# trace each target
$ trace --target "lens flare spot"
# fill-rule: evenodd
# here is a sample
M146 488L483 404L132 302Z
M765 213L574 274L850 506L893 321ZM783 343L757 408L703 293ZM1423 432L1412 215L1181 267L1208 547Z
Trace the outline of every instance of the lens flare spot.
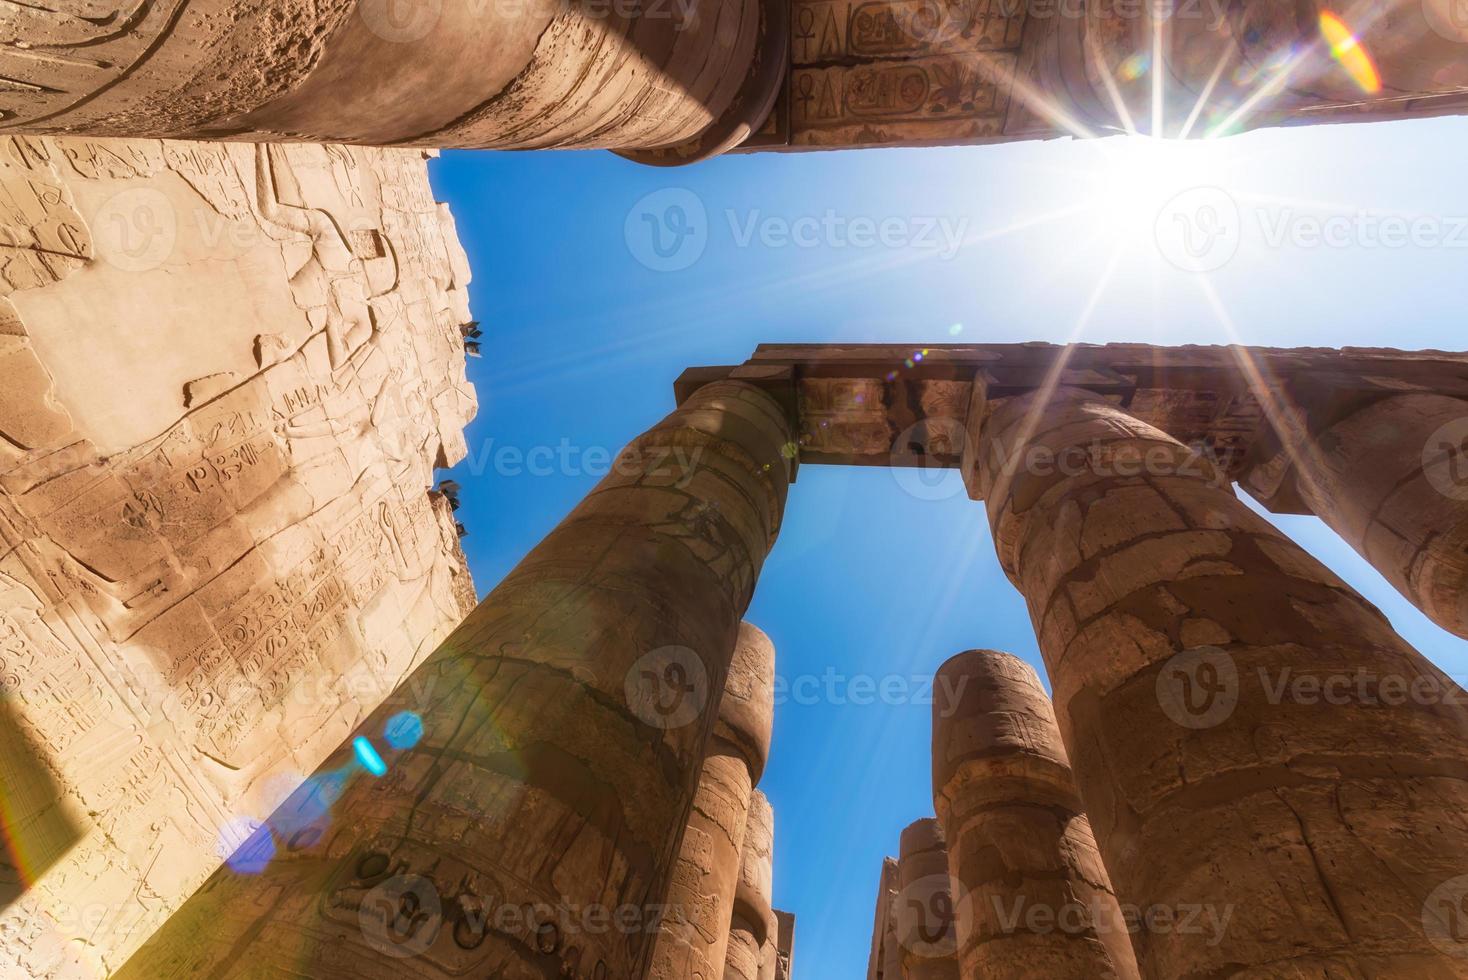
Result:
M1327 11L1320 14L1320 26L1321 32L1333 55L1363 92L1374 95L1382 90L1382 80L1373 59L1351 30L1337 15Z
M1151 55L1145 52L1140 52L1133 55L1121 64L1118 70L1118 76L1124 81L1135 81L1143 77L1150 71L1152 62Z
M424 733L423 721L416 713L404 711L395 715L386 723L384 737L395 750L403 751L413 748L418 744Z
M354 753L359 763L371 774L376 777L381 777L387 773L387 765L371 742L367 738L358 736L353 742Z
M268 824L255 820L243 818L232 822L221 831L218 843L219 852L224 855L227 866L237 874L252 875L262 874L275 855L277 849L273 831Z

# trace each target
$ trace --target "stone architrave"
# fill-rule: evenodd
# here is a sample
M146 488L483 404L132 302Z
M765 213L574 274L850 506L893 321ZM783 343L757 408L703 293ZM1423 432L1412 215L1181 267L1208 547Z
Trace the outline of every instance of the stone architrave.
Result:
M718 381L629 445L610 474L504 580L245 846L274 854L253 874L218 871L124 968L119 978L239 977L274 971L330 978L558 975L594 979L645 976L704 758L740 629L760 568L779 531L790 471L790 422L777 400L746 383ZM393 732L407 718L421 733L412 745L398 749Z
M1052 980L1137 980L1139 975L1129 933L1081 803L1051 703L1033 668L1015 655L976 649L951 658L938 672L933 710L933 784L936 810L947 840L950 873L965 892L968 910L958 917L958 959L963 980L1020 980L1041 975Z
M465 428L477 407L464 367L470 272L447 208L434 202L422 151L307 145L256 145L0 136L0 723L5 847L0 847L0 977L104 977L117 968L477 604L447 496L432 491L435 470L466 458ZM7 24L51 13L24 6L0 14ZM44 51L2 50L41 66ZM91 18L65 17L80 32Z
M1225 972L1462 977L1465 947L1455 904L1468 889L1468 712L1462 690L1400 638L1379 611L1238 499L1210 461L1090 391L1063 387L997 401L983 425L980 480L1003 567L1027 600L1054 688L1058 723L1118 898L1149 916L1133 939L1144 976L1204 976Z
M736 890L740 879L745 829L753 788L761 776L768 757L773 725L775 650L768 636L746 621L742 626L719 708L715 732L704 761L667 902L667 908L654 949L650 980L687 980L722 977Z

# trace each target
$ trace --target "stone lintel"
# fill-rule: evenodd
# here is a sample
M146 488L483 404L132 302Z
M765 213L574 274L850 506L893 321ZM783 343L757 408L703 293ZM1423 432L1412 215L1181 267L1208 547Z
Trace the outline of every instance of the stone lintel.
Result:
M800 461L811 464L961 468L972 496L978 494L964 453L972 454L985 413L1003 400L1055 384L1092 390L1182 442L1206 452L1268 508L1279 513L1311 513L1295 489L1278 428L1315 432L1370 401L1405 392L1426 392L1468 398L1468 353L1354 348L1247 348L1230 346L1060 345L1031 344L847 345L787 344L760 346L745 365L689 368L674 387L680 403L705 383L734 376L768 390L796 413Z

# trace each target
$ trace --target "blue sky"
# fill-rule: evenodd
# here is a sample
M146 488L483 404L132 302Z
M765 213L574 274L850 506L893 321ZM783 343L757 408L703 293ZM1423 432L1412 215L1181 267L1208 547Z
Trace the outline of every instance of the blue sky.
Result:
M472 460L460 467L469 561L483 595L595 484L608 456L673 408L672 382L686 366L740 362L766 342L1117 342L1462 348L1468 241L1468 184L1461 177L1468 125L1452 119L1271 131L1185 147L1118 141L727 157L681 171L643 168L608 153L446 153L433 167L437 196L451 204L474 269L473 308L485 327L484 359L469 362L482 407L469 432ZM809 466L791 493L785 532L763 575L749 618L774 638L787 693L777 710L773 759L762 785L777 809L776 905L798 914L796 967L804 977L856 977L864 972L878 872L905 825L931 813L929 708L919 682L955 653L974 647L1002 648L1041 664L1024 605L997 567L983 510L950 484L914 492L888 471ZM1277 523L1385 611L1409 641L1461 682L1468 673L1468 645L1433 626L1315 519L1281 518ZM872 697L860 678L882 681L904 697Z

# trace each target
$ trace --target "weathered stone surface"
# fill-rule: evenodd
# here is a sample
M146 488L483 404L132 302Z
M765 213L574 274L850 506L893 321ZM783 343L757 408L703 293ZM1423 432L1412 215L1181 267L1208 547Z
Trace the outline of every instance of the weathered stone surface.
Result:
M793 958L795 938L796 915L776 909L775 914L777 922L777 964L775 980L791 980L793 972Z
M1018 658L1002 652L975 650L951 658L938 672L933 711L933 781L936 810L948 844L949 870L965 894L966 910L957 917L958 959L964 980L1135 978L1139 976L1129 934L1080 801L1052 705L1032 667Z
M879 884L867 975L867 980L900 980L902 973L901 947L896 938L896 898L898 891L898 861L894 858L884 858Z
M954 880L950 875L947 848L942 828L936 819L927 818L911 824L901 834L897 878L897 892L894 898L894 931L900 954L903 980L959 980L960 973L956 957L958 940L957 921L963 896L955 893Z
M616 467L357 731L383 755L381 779L364 770L359 744L345 743L273 817L257 844L273 840L276 854L257 875L221 869L120 972L129 980L287 972L314 978L491 976L513 978L553 975L599 980L644 976L717 710L711 692L722 690L759 569L779 530L789 475L789 423L778 403L748 384L714 383L629 446ZM421 718L421 742L393 751L381 741L403 711Z
M713 738L706 754L666 904L668 908L657 937L649 977L653 980L716 980L723 975L736 889L739 883L751 793L766 763L773 726L775 661L774 645L759 628L743 623L720 704Z
M1381 572L1400 592L1443 628L1468 639L1468 400L1434 393L1404 392L1384 380L1379 390L1336 405L1322 397L1287 406L1301 417L1277 456L1246 476L1242 484L1269 506L1280 498L1297 499L1317 514Z
M661 148L694 138L721 119L751 71L761 38L756 0L707 0L600 4L568 0L527 0L523 3L401 0L166 0L154 3L92 0L80 11L26 4L7 11L0 48L0 131L96 136L297 139L376 145Z
M724 980L773 980L777 966L778 925L772 905L773 873L774 811L763 792L757 790L753 793L746 826L740 875L735 897L726 959L723 974Z
M105 975L116 968L461 620L472 592L447 500L430 493L434 466L458 462L476 402L463 370L469 270L446 211L430 195L424 155L417 151L8 137L0 137L0 758L0 818L9 850L0 852L0 976L37 978ZM24 5L7 11L6 29L48 18L82 61L96 60L109 4L83 4L85 16ZM0 59L45 69L48 52L10 46ZM167 5L132 5L130 18L147 23Z
M1143 975L1161 978L1222 975L1461 977L1465 950L1451 901L1468 862L1468 721L1462 691L1400 638L1375 608L1238 500L1217 473L1178 442L1084 390L1063 389L1005 400L987 418L980 474L1002 565L1027 600L1054 687L1058 720L1103 857L1121 901L1154 915L1134 938ZM1032 469L1000 465L1026 444L1077 465Z
M1468 23L1447 0L1365 0L1334 6L1308 2L1284 8L1272 0L1235 3L1016 2L969 0L937 5L914 0L793 0L791 70L781 100L786 109L772 118L754 143L760 148L821 149L852 146L984 143L1062 136L1094 136L1126 131L1181 137L1305 122L1339 122L1468 112L1468 75L1460 48L1468 39ZM1326 14L1357 32L1355 52L1338 58ZM1347 66L1364 55L1370 69ZM1154 89L1159 72L1166 84Z

